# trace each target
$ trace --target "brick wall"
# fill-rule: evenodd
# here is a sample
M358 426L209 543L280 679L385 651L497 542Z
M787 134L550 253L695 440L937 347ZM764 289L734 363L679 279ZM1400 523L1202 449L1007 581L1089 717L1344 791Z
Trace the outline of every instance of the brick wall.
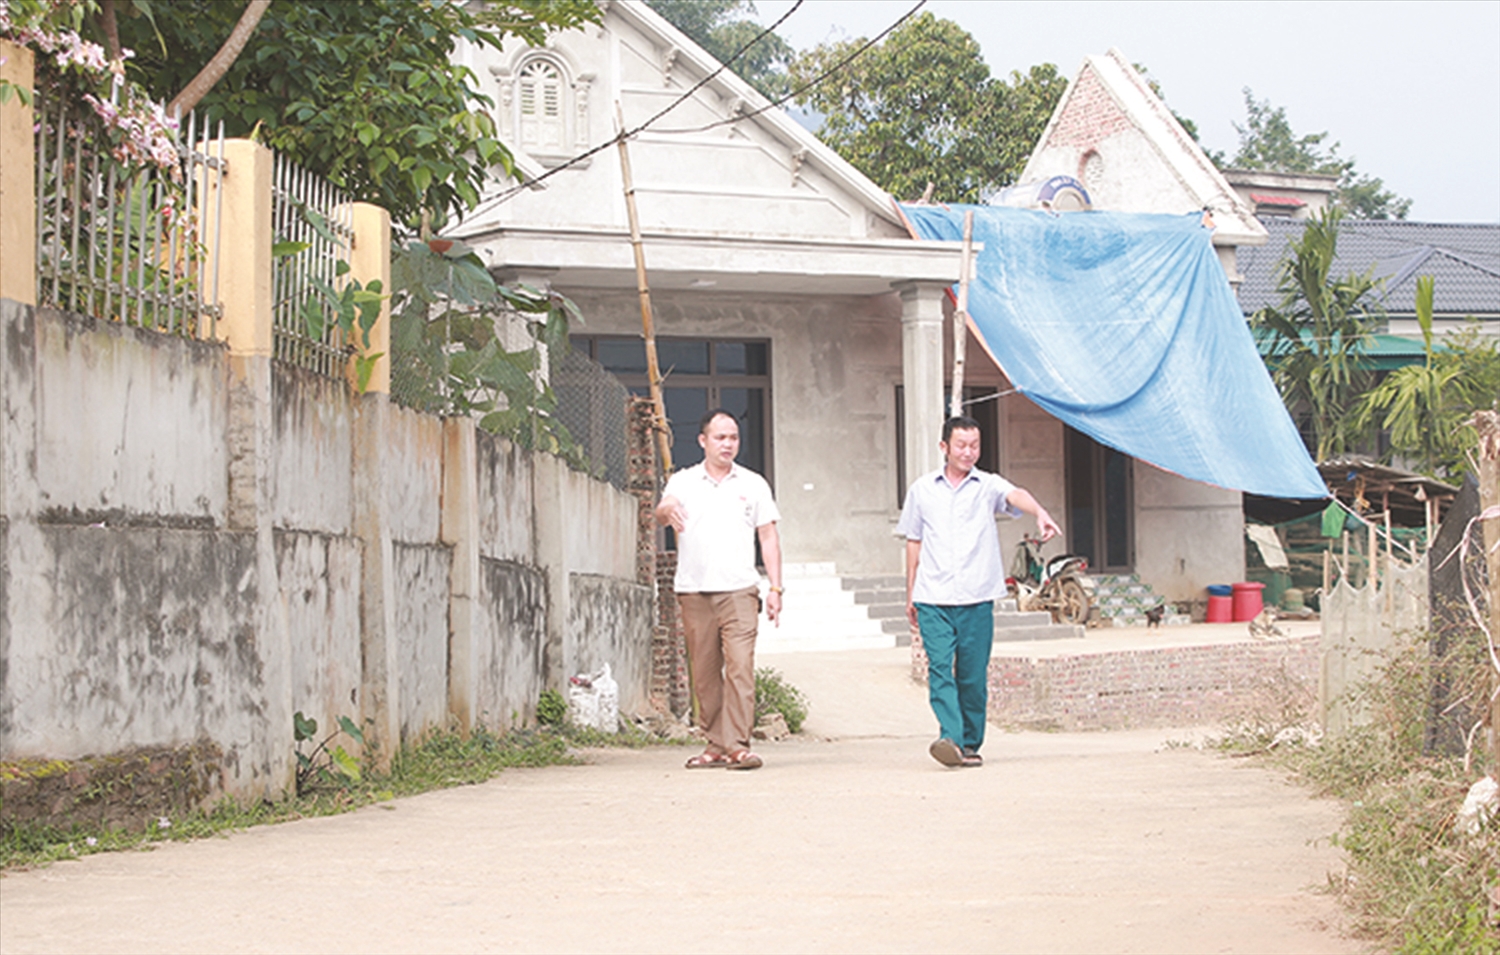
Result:
M1016 728L1081 730L1203 725L1225 722L1263 706L1283 706L1288 699L1315 699L1320 657L1318 636L1302 638L1095 653L1044 658L995 654L989 667L989 719L996 724ZM915 636L912 648L913 677L919 682L926 681L926 659Z
M1117 133L1131 127L1131 122L1091 67L1084 70L1068 94L1067 106L1043 146L1076 147L1084 151Z
M673 587L676 564L676 552L657 549L661 537L654 518L654 511L661 484L654 438L652 401L644 397L630 397L627 409L629 429L628 470L629 489L639 500L637 550L637 581L652 587L656 601L652 636L651 699L653 707L679 715L686 713L690 704L690 693L686 667L685 645Z

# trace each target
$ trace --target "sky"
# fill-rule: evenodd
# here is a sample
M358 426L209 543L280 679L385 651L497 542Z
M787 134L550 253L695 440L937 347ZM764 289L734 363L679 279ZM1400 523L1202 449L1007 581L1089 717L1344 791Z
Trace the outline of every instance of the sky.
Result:
M929 0L924 10L958 23L978 39L991 72L998 75L1051 61L1071 80L1086 55L1118 47L1130 61L1147 66L1175 112L1196 121L1204 146L1233 156L1239 141L1233 123L1245 123L1244 88L1282 108L1297 134L1324 132L1341 144L1339 155L1357 159L1357 172L1382 178L1386 188L1413 200L1408 219L1439 222L1500 222L1500 0L1403 0L1268 2L1039 0ZM875 36L912 7L917 0L807 0L777 32L799 51L825 41ZM794 0L755 0L759 20L768 25L791 7Z

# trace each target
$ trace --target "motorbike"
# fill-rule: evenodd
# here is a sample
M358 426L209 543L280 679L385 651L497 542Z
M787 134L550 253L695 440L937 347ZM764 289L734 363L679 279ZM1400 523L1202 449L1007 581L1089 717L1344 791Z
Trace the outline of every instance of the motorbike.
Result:
M1084 625L1091 615L1093 582L1087 573L1088 563L1086 557L1066 553L1046 560L1040 555L1044 543L1038 538L1023 537L1013 560L1012 576L1007 578L1007 584L1019 611L1049 611L1055 623Z

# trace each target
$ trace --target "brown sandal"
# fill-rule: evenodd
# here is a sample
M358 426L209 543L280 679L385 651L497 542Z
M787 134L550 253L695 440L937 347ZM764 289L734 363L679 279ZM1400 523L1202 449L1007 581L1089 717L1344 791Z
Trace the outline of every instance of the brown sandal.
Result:
M732 760L724 754L705 751L688 759L685 764L687 769L717 768L728 766Z
M727 757L727 768L737 770L749 770L759 768L764 764L759 756L748 750L738 750Z

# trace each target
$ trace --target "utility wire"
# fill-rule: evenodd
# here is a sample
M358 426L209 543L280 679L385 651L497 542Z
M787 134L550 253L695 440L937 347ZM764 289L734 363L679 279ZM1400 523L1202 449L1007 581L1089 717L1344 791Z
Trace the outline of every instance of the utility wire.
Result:
M699 90L726 70L766 36L772 33L801 7L806 0L796 0L792 7L776 21L738 49L733 55L667 106L630 131L620 130L615 137L599 144L534 178L518 184L477 205L468 215L473 216L479 215L510 199L536 184L618 143L621 138L632 138L684 102Z
M839 71L870 48L878 43L913 16L926 4L928 0L920 0L909 11L873 38L868 40L847 56L813 79L765 106L744 114L696 127L656 130L663 134L686 134L703 132L751 118L794 99Z
M804 0L796 0L795 4L778 20L736 51L734 55L663 109L633 129L619 132L616 136L572 158L541 175L512 187L480 203L467 215L478 216L513 198L532 186L616 144L622 139L633 138L681 104L724 71L767 35L773 32L801 6ZM841 70L916 14L929 0L919 0L910 10L876 36L815 78L776 100L753 111L698 127L658 130L664 134L683 134L703 132L749 119L794 99Z

